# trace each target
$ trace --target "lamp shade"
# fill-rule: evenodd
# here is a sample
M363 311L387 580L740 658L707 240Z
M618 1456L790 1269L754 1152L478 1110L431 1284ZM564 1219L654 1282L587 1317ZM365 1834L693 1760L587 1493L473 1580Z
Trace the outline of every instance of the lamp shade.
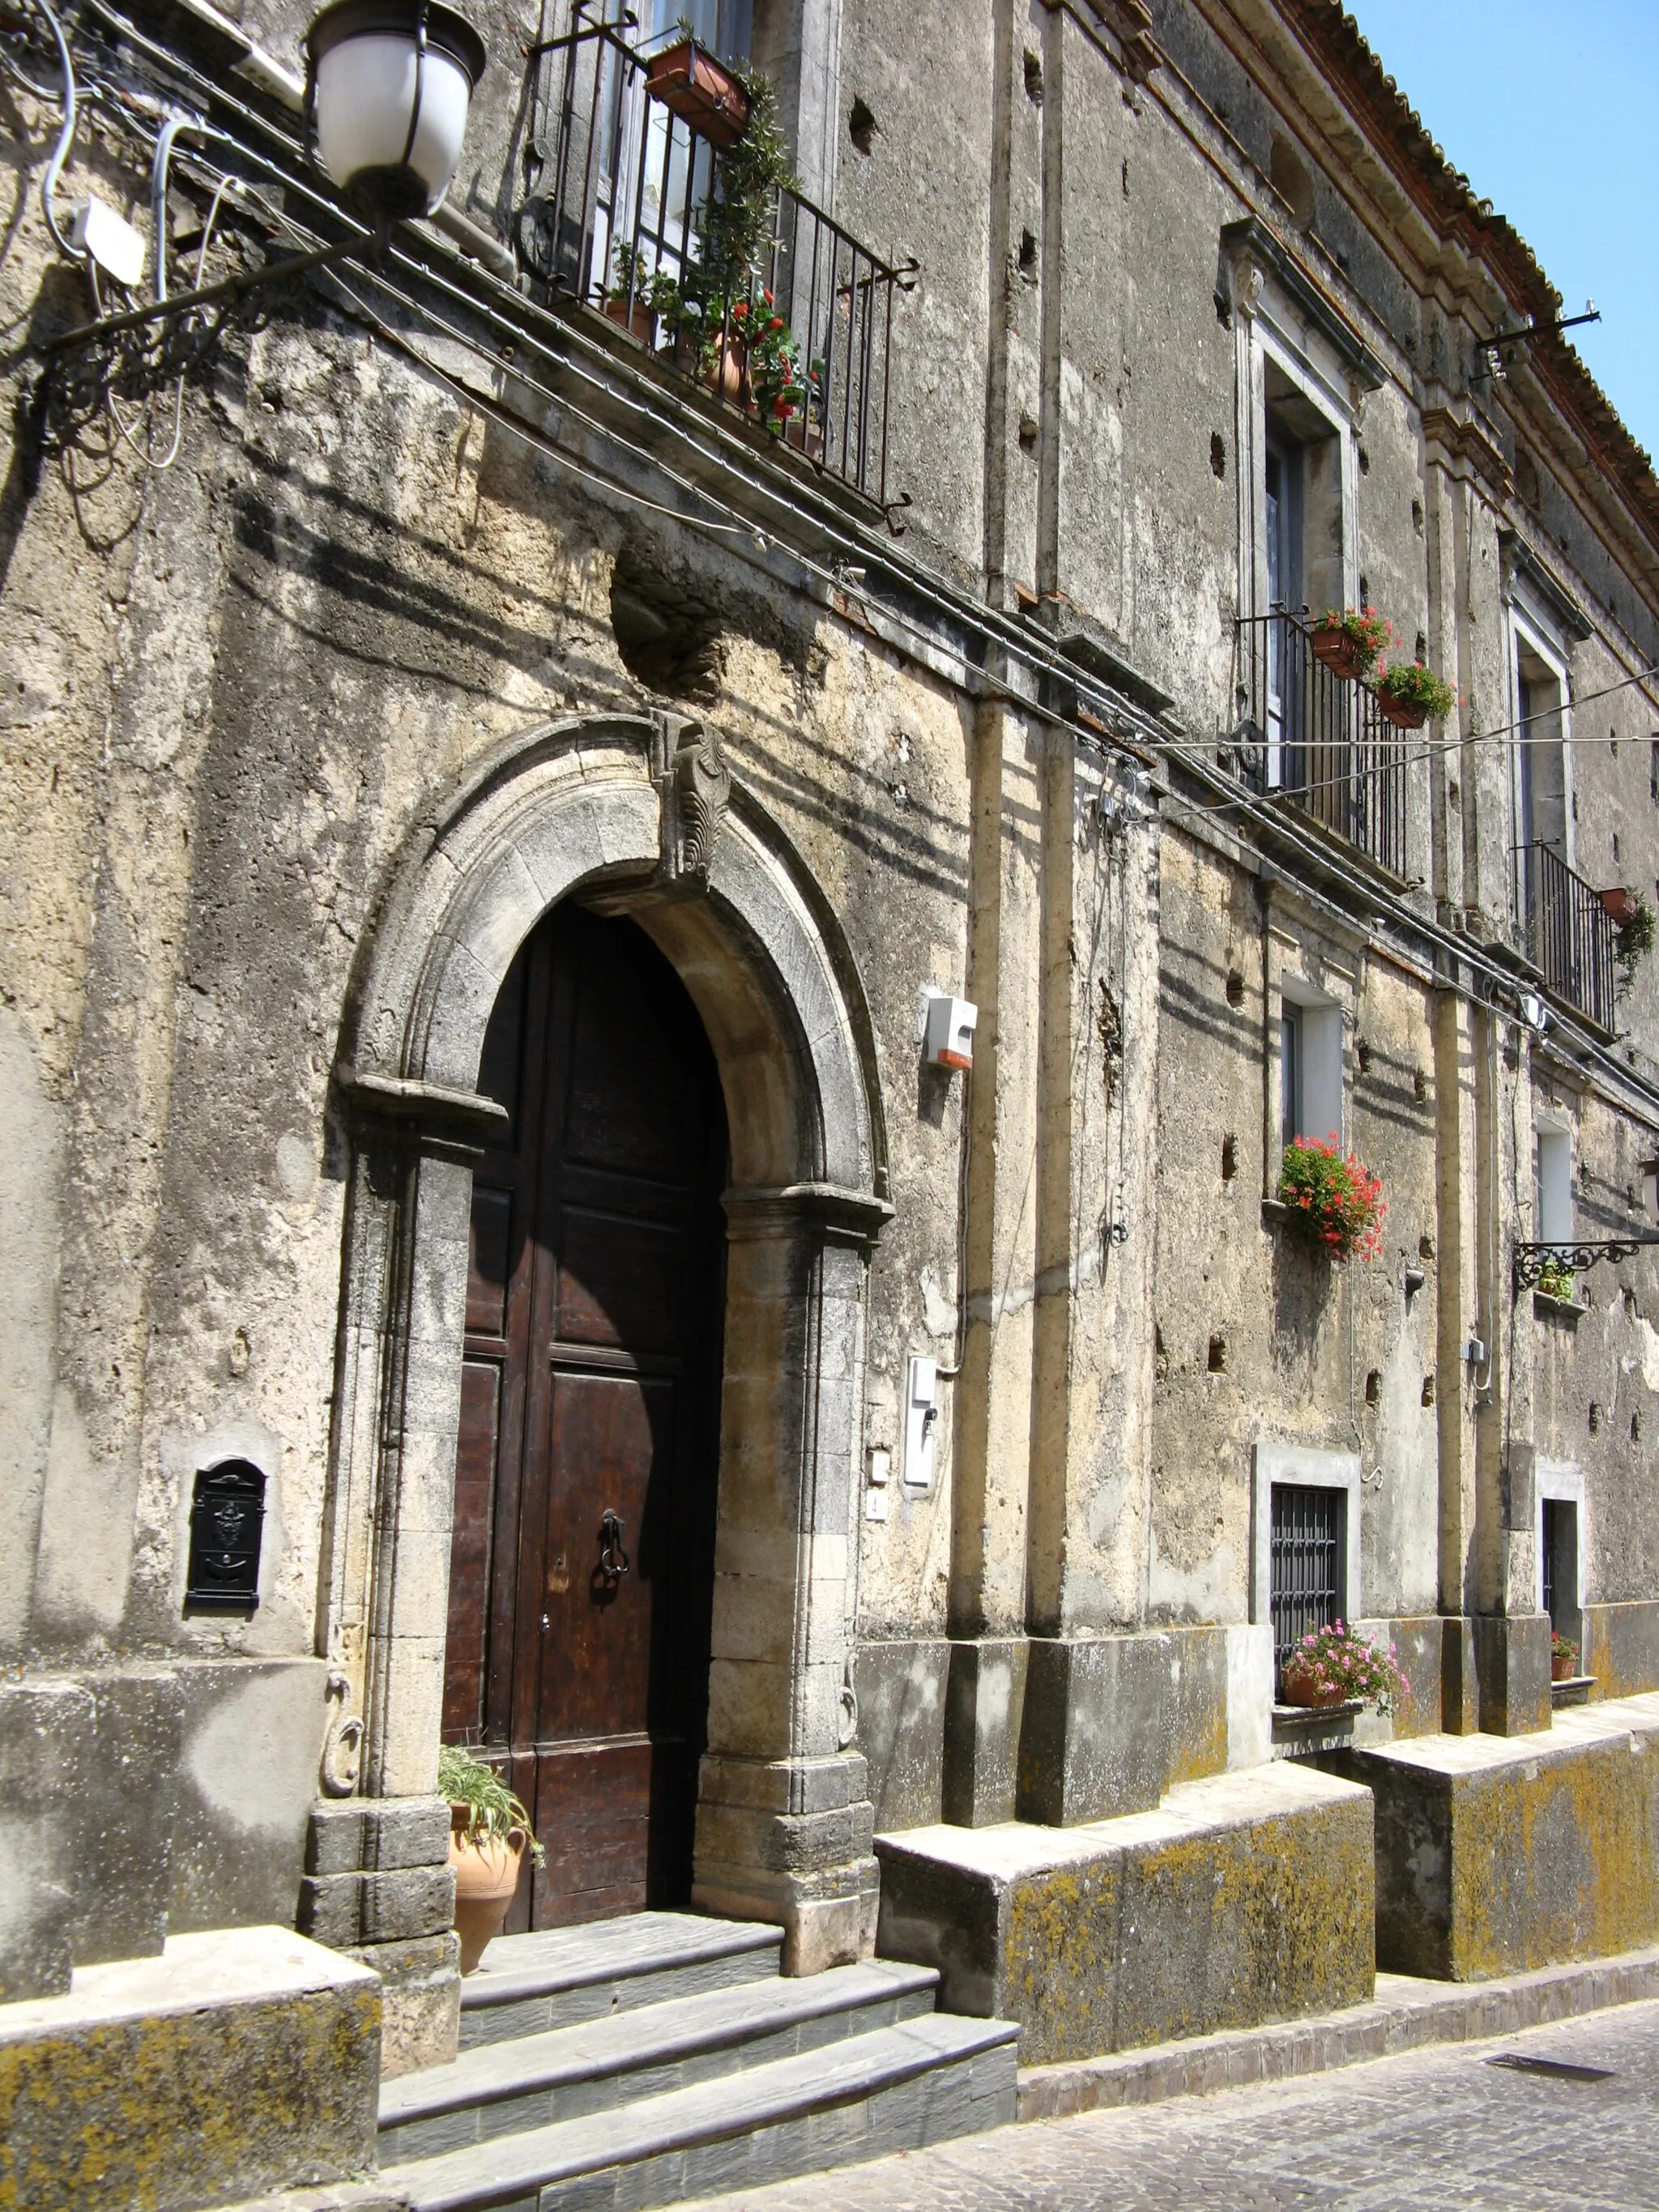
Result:
M316 159L354 210L371 222L431 213L448 189L459 164L471 94L485 64L483 40L461 15L431 0L336 0L313 19L305 40Z

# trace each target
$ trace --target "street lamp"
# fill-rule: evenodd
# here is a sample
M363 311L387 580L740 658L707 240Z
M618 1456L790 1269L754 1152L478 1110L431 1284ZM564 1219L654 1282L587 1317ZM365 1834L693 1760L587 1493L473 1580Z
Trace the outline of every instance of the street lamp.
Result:
M459 164L471 94L485 66L485 47L480 36L461 15L435 0L335 0L314 18L306 37L307 97L315 158L354 212L373 225L430 214L444 198Z

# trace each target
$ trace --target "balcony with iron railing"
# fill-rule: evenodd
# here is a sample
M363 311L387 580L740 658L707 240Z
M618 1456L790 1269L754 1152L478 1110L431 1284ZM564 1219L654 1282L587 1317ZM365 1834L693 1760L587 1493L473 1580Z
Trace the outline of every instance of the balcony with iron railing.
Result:
M1517 903L1522 920L1525 951L1551 991L1609 1033L1615 1028L1617 927L1599 891L1571 867L1553 844L1535 841L1516 848Z
M1374 687L1328 665L1316 648L1314 634L1301 618L1281 608L1264 616L1240 618L1237 624L1238 734L1247 778L1259 791L1309 817L1398 878L1406 874L1407 765L1408 733L1389 718Z
M542 159L535 189L517 215L520 250L548 303L603 315L658 367L887 514L902 503L890 490L890 374L895 294L911 286L914 264L890 265L798 191L774 185L749 217L734 223L727 129L717 144L653 89L653 56L628 43L612 24L588 20L580 0L571 32L530 50L528 142Z

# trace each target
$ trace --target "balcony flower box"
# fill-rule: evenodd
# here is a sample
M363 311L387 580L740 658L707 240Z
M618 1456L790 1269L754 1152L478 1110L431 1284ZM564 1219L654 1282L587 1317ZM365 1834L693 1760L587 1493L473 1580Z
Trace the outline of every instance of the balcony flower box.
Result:
M1376 695L1382 713L1398 727L1419 729L1427 720L1443 720L1458 702L1455 690L1419 661L1392 663L1380 670L1376 680Z
M693 131L716 148L733 145L744 135L750 118L750 100L736 75L690 37L685 37L653 58L647 70L647 94L686 122Z
M1638 908L1638 896L1633 890L1625 887L1610 887L1601 890L1598 895L1604 910L1618 927L1625 927L1636 921Z
M1310 628L1310 641L1315 658L1344 680L1358 680L1368 676L1381 653L1393 641L1394 634L1388 622L1370 607L1344 611L1329 610Z

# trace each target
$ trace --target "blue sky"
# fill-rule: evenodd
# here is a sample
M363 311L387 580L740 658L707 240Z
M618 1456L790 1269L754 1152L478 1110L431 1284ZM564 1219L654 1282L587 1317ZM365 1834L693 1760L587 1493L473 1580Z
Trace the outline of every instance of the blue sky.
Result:
M1346 0L1361 31L1449 159L1519 231L1564 297L1564 313L1577 313L1591 297L1605 319L1570 334L1590 371L1647 452L1659 458L1659 0Z

